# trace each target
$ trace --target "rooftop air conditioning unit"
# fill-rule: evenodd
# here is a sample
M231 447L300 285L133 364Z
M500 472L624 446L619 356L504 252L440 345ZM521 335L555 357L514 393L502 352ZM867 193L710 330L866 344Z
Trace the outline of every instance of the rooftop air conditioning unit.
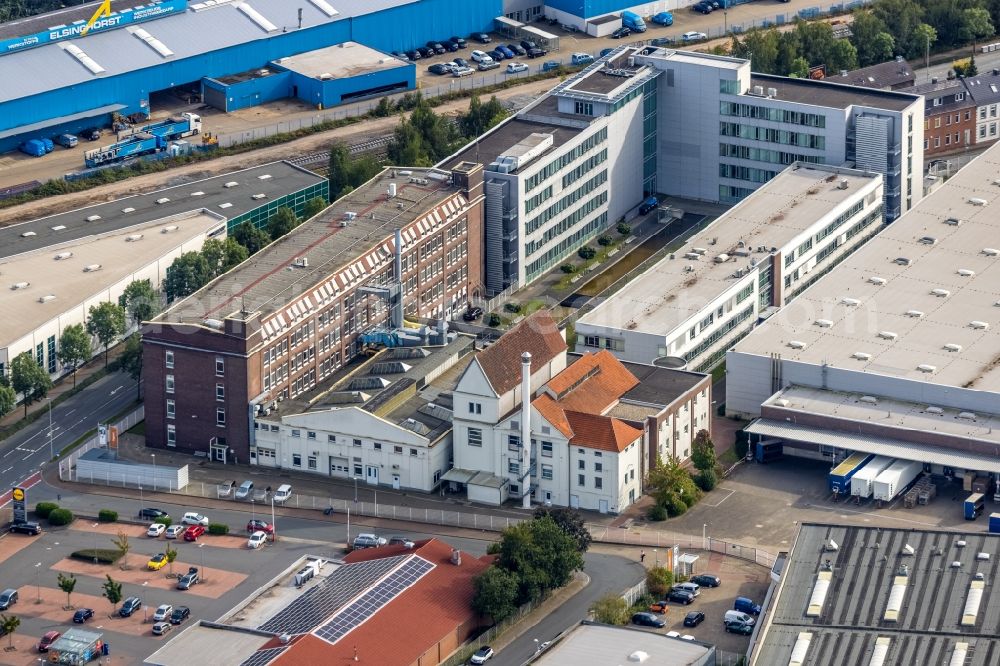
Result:
M763 96L764 94L764 90L763 86L759 85L754 85L752 91L753 89L753 95L759 96Z
M225 189L226 188L230 188L238 186L240 184L236 181L229 181L224 184Z
M169 225L171 226L164 227L161 231L162 234L165 234L175 232L179 229L178 225Z
M897 333L890 331L880 331L878 334L879 337L888 340L894 340L898 337Z
M165 204L169 202L170 200L169 198L165 197L156 200L156 203L159 205Z
M905 313L907 317L916 318L921 318L924 316L924 312L917 310L909 310Z
M143 238L143 234L133 234L126 237L126 242L136 242L142 239Z
M32 231L26 231L21 234L21 237L25 238L29 238L37 235L36 232Z
M927 413L939 415L943 414L943 409L939 407L935 406L928 406L925 410Z
M846 179L841 179L838 186L839 189L844 190L848 189L849 183L850 182Z
M126 207L121 210L122 213L130 213L135 211L135 207Z
M972 412L963 411L958 414L957 418L961 419L966 420L976 421L976 414Z
M800 341L796 340L788 341L788 346L793 349L799 349L799 350L807 348L807 343Z
M19 282L12 285L11 286L11 290L18 290L27 288L30 284L29 282Z
M855 306L859 305L860 301L854 298L845 297L841 301L842 304L846 306Z
M39 298L38 301L40 303L46 303L51 301L55 299L57 297L54 295L49 294L51 295L46 295Z
M859 360L866 361L871 359L871 354L866 352L856 352L852 354L853 359Z
M96 272L102 268L102 264L90 264L92 265L85 266L83 270L85 272Z
M826 319L818 319L814 321L814 324L820 327L825 328L831 327L834 321Z
M986 330L989 328L989 324L986 322L976 320L969 322L969 326L974 329L981 330Z
M878 401L877 397L868 395L864 395L859 398L859 401L867 404L871 404L876 405Z
M693 247L691 251L699 255L705 255L707 252L707 250L703 248L697 247Z
M928 364L921 364L916 367L920 372L927 373L932 373L936 371L936 366Z
M883 278L874 276L869 278L868 277L868 282L874 285L878 286L882 286L886 284L886 280Z
M255 200L260 200L266 198L267 195L263 193L260 193L252 195L252 199Z
M946 297L950 296L950 291L945 289L940 288L936 288L931 290L931 294L938 297Z
M347 220L355 220L357 216L357 213L352 211L348 211L344 213L344 219Z
M946 350L950 352L959 352L963 349L962 345L953 343L947 343L942 347Z
M718 255L713 259L717 263L724 263L730 259L728 258L730 258L728 254L723 253Z
M958 269L957 274L963 277L971 277L975 275L975 271L968 269Z
M984 206L989 202L985 199L974 197L968 198L968 203L977 206Z
M54 260L61 261L72 257L74 253L70 252L62 252L54 255Z
M790 401L784 398L780 398L776 400L775 401L775 405L782 407L787 407L790 405Z
M768 98L772 98L777 96L777 89L773 87L769 87L768 89L767 87L767 94Z
M694 252L689 252L684 255L685 260L686 259L693 260L698 260L701 255L698 254Z

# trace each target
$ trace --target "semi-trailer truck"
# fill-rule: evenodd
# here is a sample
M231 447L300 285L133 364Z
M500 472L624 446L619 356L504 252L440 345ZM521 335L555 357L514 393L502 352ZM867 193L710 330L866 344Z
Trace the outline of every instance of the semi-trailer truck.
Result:
M964 518L967 520L974 520L985 511L985 496L981 493L974 493L967 498L964 503Z
M904 492L913 485L923 471L923 463L916 461L897 460L894 464L879 474L874 483L874 500L888 502Z
M173 117L143 126L138 132L146 133L172 140L194 135L200 133L202 126L200 116L192 113L183 113L178 117Z
M851 478L875 458L875 454L854 453L839 464L829 473L828 479L830 491L836 496L841 495L850 495Z
M874 482L878 475L893 464L895 460L891 458L883 456L877 456L852 476L850 488L851 494L859 503L862 499L868 499L873 494L874 488Z
M154 153L164 149L169 141L163 137L144 133L139 133L113 144L85 152L85 163L88 168L92 168L137 156Z

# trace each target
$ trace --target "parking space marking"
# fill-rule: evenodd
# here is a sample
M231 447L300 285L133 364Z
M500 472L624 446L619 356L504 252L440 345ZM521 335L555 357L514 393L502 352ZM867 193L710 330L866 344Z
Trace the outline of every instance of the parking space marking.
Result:
M727 490L728 494L724 497L714 504L704 504L704 506L710 507L714 508L719 506L727 499L737 491L733 490Z

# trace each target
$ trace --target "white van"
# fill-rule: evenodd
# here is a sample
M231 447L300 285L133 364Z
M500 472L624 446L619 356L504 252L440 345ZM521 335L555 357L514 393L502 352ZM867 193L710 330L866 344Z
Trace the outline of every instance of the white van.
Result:
M292 486L288 484L283 484L277 488L273 496L273 501L276 503L283 504L292 496Z
M751 616L740 611L733 610L729 610L725 612L724 623L742 623L751 626L755 624L755 619Z
M700 590L700 586L695 583L691 582L683 582L685 583L680 583L673 586L673 589L680 590L688 592L695 597L699 596Z

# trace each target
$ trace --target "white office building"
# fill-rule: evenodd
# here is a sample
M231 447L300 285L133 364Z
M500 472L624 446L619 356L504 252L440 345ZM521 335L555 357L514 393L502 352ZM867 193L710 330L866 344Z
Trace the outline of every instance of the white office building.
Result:
M843 260L883 227L883 186L880 174L809 164L796 163L725 213L679 248L578 319L576 352L606 348L623 360L649 364L662 357L676 357L660 361L703 371L715 365L735 342L751 331L761 317L768 316Z

